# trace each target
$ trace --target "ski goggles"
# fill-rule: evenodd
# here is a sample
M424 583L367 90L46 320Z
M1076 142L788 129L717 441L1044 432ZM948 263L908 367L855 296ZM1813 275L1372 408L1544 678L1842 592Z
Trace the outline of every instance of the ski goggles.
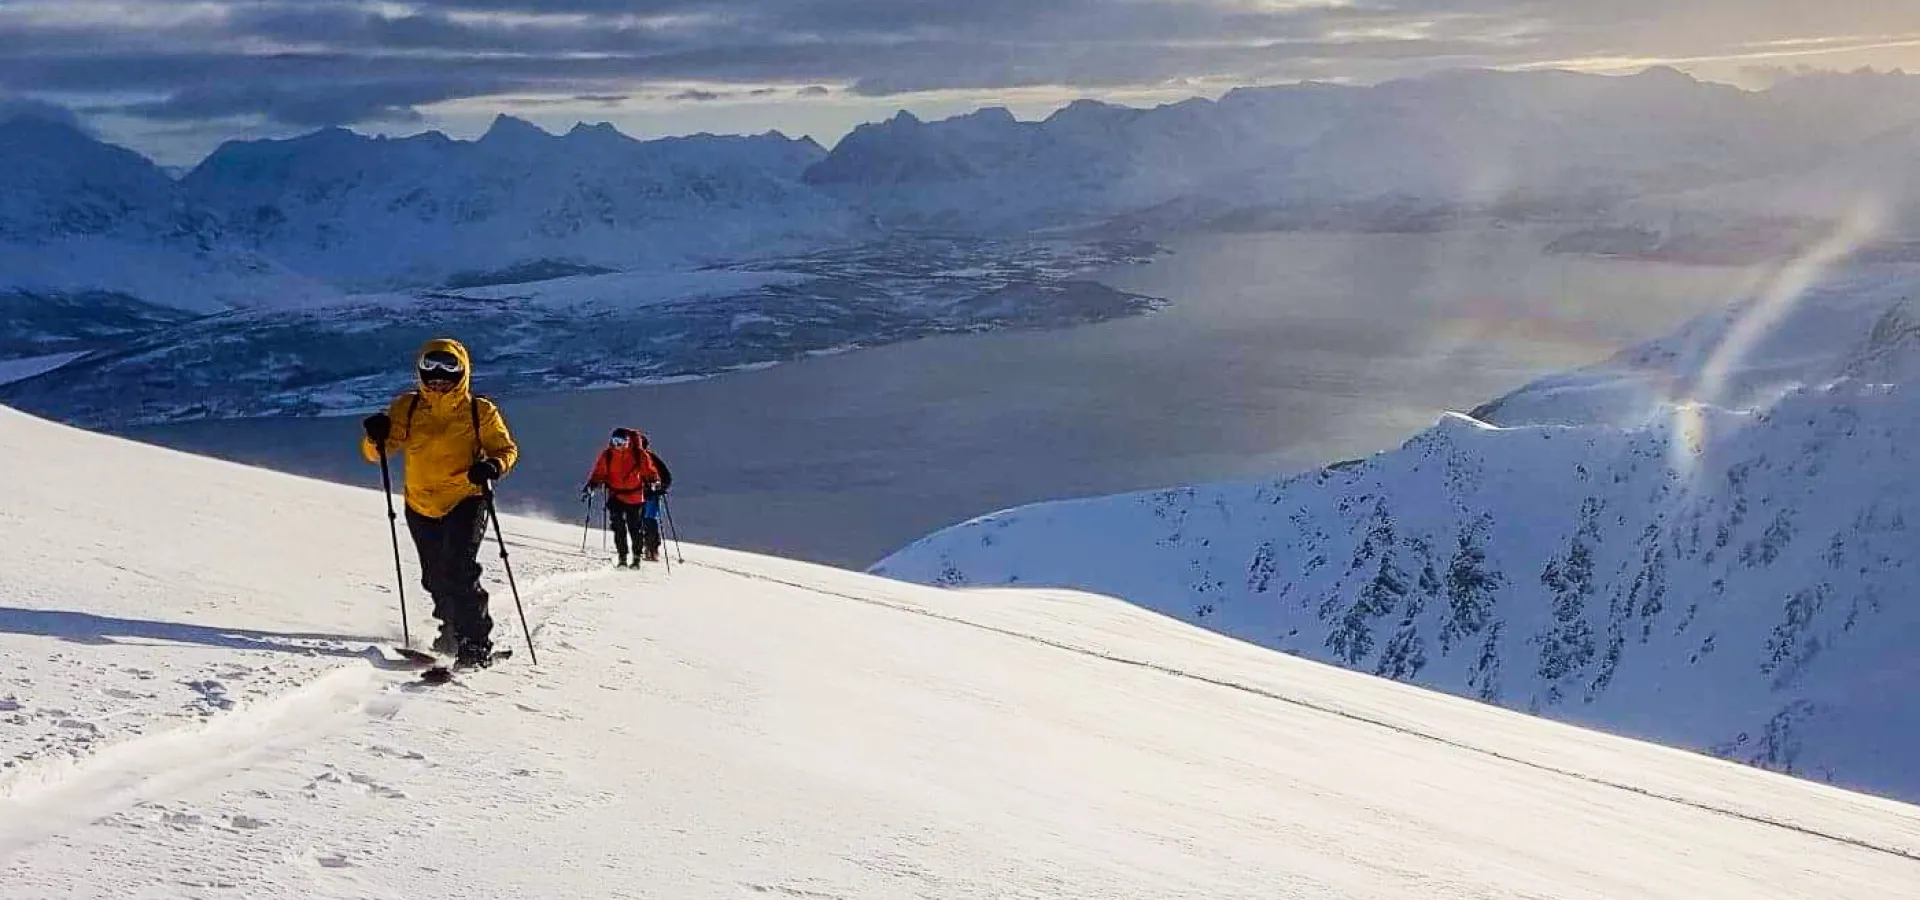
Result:
M623 435L611 437L609 441L611 447L626 447L629 443L629 438Z
M448 357L442 357L430 355L421 359L417 364L418 370L423 377L431 377L457 378L462 371L462 367L458 360Z

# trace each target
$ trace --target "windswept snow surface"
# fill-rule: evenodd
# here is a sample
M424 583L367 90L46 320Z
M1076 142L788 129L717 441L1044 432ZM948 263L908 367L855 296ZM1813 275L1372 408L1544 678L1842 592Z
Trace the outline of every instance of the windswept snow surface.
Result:
M1891 897L1920 880L1920 810L1659 747L1599 735L1257 649L1100 596L1056 591L947 592L795 563L697 547L672 571L618 572L579 555L577 526L509 517L505 526L539 652L435 688L359 657L397 631L384 512L376 492L303 480L82 433L0 408L0 585L0 893L9 899L164 897L1177 897ZM502 642L520 639L506 590L494 605Z

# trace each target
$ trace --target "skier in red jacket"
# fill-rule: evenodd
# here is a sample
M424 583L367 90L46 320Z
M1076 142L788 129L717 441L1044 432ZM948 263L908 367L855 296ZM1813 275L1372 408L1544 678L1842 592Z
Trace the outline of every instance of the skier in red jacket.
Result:
M658 489L661 476L650 455L642 447L642 435L635 429L622 427L613 429L606 449L602 451L582 492L587 497L597 486L608 489L606 504L619 556L619 567L629 567L629 550L631 545L632 568L640 568L643 549L646 545L642 511L651 494Z

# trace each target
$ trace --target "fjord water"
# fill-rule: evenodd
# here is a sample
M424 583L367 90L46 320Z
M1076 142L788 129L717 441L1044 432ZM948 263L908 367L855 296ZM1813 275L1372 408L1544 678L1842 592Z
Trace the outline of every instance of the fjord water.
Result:
M1524 230L1484 229L1417 235L1246 234L1183 239L1155 263L1101 272L1100 280L1117 288L1171 299L1171 307L1149 316L1070 329L933 338L679 384L512 397L503 403L524 454L521 469L500 490L505 507L583 521L577 490L610 428L626 424L649 432L675 473L672 513L685 539L839 565L862 567L924 534L975 515L1029 502L1209 481L1274 476L1390 448L1449 409L1465 410L1546 373L1601 360L1625 344L1656 336L1751 289L1756 274L1748 270L1550 255L1540 249L1546 237ZM330 479L378 485L378 472L355 453L358 417L199 423L129 430L139 440ZM368 528L379 528L382 510L369 510Z

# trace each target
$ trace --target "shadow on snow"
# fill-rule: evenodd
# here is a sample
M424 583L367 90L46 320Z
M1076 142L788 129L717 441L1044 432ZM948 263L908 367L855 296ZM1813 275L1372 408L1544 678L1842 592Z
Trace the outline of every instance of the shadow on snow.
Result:
M327 644L373 644L379 641L362 636L315 633L274 632L111 617L88 613L45 609L28 609L0 606L0 633L49 637L87 645L109 645L132 641L154 641L194 644L238 650L285 652L290 654L347 657L363 657L366 650Z

